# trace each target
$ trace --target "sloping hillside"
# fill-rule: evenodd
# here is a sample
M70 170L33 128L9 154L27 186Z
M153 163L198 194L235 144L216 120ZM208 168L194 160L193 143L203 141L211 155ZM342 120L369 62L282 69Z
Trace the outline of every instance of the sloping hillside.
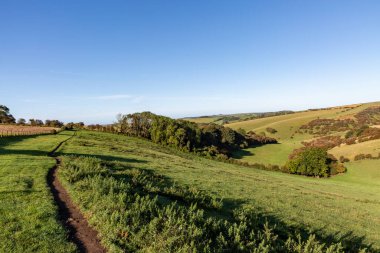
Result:
M242 152L238 152L235 156L249 162L256 163L268 163L282 165L286 162L289 154L295 149L303 146L302 142L311 140L317 136L307 131L300 131L300 127L314 120L321 119L348 120L356 120L355 115L368 108L380 106L380 102L360 104L329 108L317 110L311 110L299 112L292 114L270 117L239 122L228 124L226 126L236 129L242 128L247 131L252 131L276 138L279 142L279 144L268 145L246 149ZM376 154L378 146L378 142L367 142L346 146L348 145L341 145L330 151L333 154L344 154L352 158L361 153L369 153ZM344 136L347 131L336 131L332 133L324 134L327 136L332 135ZM272 133L267 131L268 128L273 128L278 132ZM350 153L346 152L353 151Z
M369 168L367 172L374 176L361 179L360 173L352 173L327 179L318 179L267 171L258 170L224 163L206 159L190 154L180 152L154 144L145 140L112 134L88 132L80 132L78 136L67 143L61 151L61 155L70 155L92 157L99 159L110 167L117 178L122 178L125 172L129 175L136 169L153 172L165 179L167 184L181 186L187 186L193 189L198 189L217 198L223 198L223 211L217 213L224 214L241 207L251 208L265 215L270 222L275 222L288 229L293 226L292 231L296 227L317 232L321 236L326 238L331 236L337 240L354 242L353 246L372 242L376 247L380 247L377 242L380 241L380 224L378 218L380 214L380 202L378 174L376 168ZM98 217L91 220L96 227L102 227L102 211L97 209L97 205L85 204L92 200L83 191L89 182L85 181L75 186L65 183L75 197L88 214L94 215L94 212L100 212ZM151 185L146 189L151 189L152 193L157 194L156 186ZM360 161L357 163L365 163L368 161ZM113 237L110 233L108 240ZM71 156L64 159L73 159Z

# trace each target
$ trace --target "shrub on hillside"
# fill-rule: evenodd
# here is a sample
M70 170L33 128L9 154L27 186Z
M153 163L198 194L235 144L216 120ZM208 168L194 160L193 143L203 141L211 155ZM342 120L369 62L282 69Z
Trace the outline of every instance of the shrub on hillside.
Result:
M376 156L377 155L373 156L372 154L359 154L354 157L354 159L355 161L367 159L380 159L380 153Z
M249 145L258 145L271 144L275 144L279 142L274 138L265 136L265 133L259 135L252 131L250 131L245 135L246 141L247 141Z
M277 130L273 128L269 127L267 127L266 130L268 132L272 134L278 133L277 132Z
M309 142L303 142L301 143L307 147L315 147L327 149L331 149L332 148L340 145L344 141L338 136L326 136L315 139Z
M338 165L337 160L332 156L327 153L326 149L315 147L306 147L294 151L293 154L290 155L289 160L285 166L289 172L289 173L310 176L323 177L327 177L339 173L345 172L344 166Z
M342 164L343 163L351 161L347 158L343 156L340 156L339 160Z

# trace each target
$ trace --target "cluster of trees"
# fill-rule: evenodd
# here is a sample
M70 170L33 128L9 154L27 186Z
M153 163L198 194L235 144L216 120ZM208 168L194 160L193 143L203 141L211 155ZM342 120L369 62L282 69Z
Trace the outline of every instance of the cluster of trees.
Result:
M340 163L339 163L335 157L327 153L327 149L316 147L305 147L300 149L296 149L289 157L289 159L285 166L289 173L309 176L322 177L326 177L337 174L346 172L346 168Z
M94 131L106 132L111 133L120 133L117 126L113 124L108 125L92 124L86 126L86 129Z
M0 105L0 123L3 124L11 124L15 123L15 119L9 111L9 108L3 105Z
M61 128L64 124L64 123L58 120L45 120L45 122L39 119L29 119L29 120L27 123L25 119L21 118L17 121L17 124L22 125L39 126L53 127L57 128Z
M83 129L85 126L84 122L78 122L76 123L72 122L68 122L70 123L66 123L63 128L66 130L81 129Z
M245 137L247 141L250 146L258 146L268 144L275 144L279 142L274 138L265 136L265 135L258 134L254 133L256 132L250 131L245 135Z
M227 127L215 124L205 124L201 125L183 120L177 120L147 112L137 113L125 115L118 115L118 120L116 127L118 133L145 138L159 144L171 146L184 151L191 151L213 156L230 156L232 151L242 148L248 147L249 142L244 135Z
M29 119L28 123L24 118L19 118L16 123L16 119L10 113L10 112L9 108L3 105L0 105L0 124L16 124L21 125L40 126L44 126L60 128L64 125L62 121L56 120L45 120L45 122L39 119Z

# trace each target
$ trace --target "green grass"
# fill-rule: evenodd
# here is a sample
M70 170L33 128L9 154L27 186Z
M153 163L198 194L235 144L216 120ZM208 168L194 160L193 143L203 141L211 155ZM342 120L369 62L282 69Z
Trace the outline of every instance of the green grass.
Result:
M184 120L185 120L196 123L211 123L216 121L220 118L216 116L214 117L207 117L191 118L184 118Z
M263 215L271 222L280 224L286 228L294 227L313 231L325 240L330 237L337 241L342 240L357 246L371 243L375 249L380 250L380 179L379 160L368 160L347 163L348 173L327 179L317 179L268 171L264 171L218 162L156 145L145 140L110 134L82 131L62 147L60 151L61 155L74 155L95 157L105 162L113 164L113 171L116 175L124 173L121 168L149 171L162 175L166 181L173 185L193 187L201 190L215 198L223 198L222 214L242 207L250 208ZM69 137L72 133L64 132L59 134L34 137L0 139L0 228L0 252L52 252L74 252L76 247L67 242L65 232L57 220L55 205L46 183L47 170L54 165L54 159L47 157L47 152L51 151L58 143ZM86 211L86 216L90 218L90 222L94 222L94 214ZM82 207L88 202L75 198Z
M369 244L380 250L380 187L378 183L378 171L376 164L370 163L375 161L365 161L349 164L349 173L327 179L318 179L267 171L263 171L209 160L189 154L180 153L151 143L140 139L103 133L87 132L80 132L78 136L68 142L60 152L64 155L82 155L99 158L105 161L115 161L124 167L148 170L163 175L172 182L184 186L196 187L215 197L224 199L223 210L227 212L239 207L250 207L264 214L270 219L284 224L288 227L292 226L309 229L324 238L331 237L337 240L344 240L356 245Z
M351 145L342 145L338 147L332 148L329 152L338 158L341 156L343 156L352 160L354 159L355 155L360 154L370 154L376 157L380 152L380 139L375 139L377 140L374 140L358 143ZM380 165L380 160L379 163Z
M302 147L301 141L305 138L304 135L300 136L301 135L297 135L292 139L286 139L277 144L271 144L260 146L248 148L243 150L237 151L233 154L233 157L238 159L243 158L242 160L246 161L253 164L256 163L261 163L277 165L281 166L285 164L288 159L289 154L295 149Z
M75 252L75 246L67 241L66 234L63 228L57 220L57 210L46 182L47 171L55 164L55 160L47 156L47 153L53 149L58 143L69 137L67 132L62 134L30 137L14 137L0 138L0 252Z

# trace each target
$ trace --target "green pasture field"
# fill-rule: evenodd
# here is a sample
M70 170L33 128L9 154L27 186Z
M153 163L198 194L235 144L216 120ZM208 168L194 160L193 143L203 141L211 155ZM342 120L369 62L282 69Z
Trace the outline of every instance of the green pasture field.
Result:
M252 147L235 153L234 157L250 163L260 163L267 164L284 165L292 151L296 148L302 147L301 141L307 141L313 138L312 134L296 133L301 125L306 124L312 120L319 118L348 118L361 111L369 107L380 105L380 101L366 104L355 105L344 107L336 107L328 109L304 111L291 114L277 116L227 124L226 126L235 129L241 128L247 131L253 131L259 134L264 133L268 136L276 138L280 144L273 144L256 147ZM378 141L372 141L348 146L342 145L331 150L330 152L339 158L341 154L352 159L357 154L363 153L368 154L378 154L380 146ZM278 130L275 134L268 133L266 130L267 126Z
M51 151L62 141L70 137L72 133L68 132L64 132L56 135L47 135L28 137L12 137L0 138L0 252L76 252L75 246L67 241L67 236L65 230L57 220L57 210L53 198L47 185L46 179L48 170L55 165L55 160L46 154Z
M250 207L267 216L269 221L279 222L288 227L300 228L312 231L323 238L332 238L336 241L342 241L349 242L353 245L371 245L376 249L380 250L380 196L379 171L371 161L360 161L349 166L349 173L326 179L319 179L268 171L264 171L215 161L161 147L145 140L112 134L81 131L77 136L66 143L60 151L60 155L65 156L69 155L94 157L106 161L113 161L125 167L148 170L163 176L173 183L198 188L209 194L218 198L223 198L223 212L229 212L239 207ZM81 199L87 198L79 192L69 190L80 205ZM95 217L91 210L84 210L89 212L88 216ZM89 221L96 223L96 217Z
M325 241L342 241L356 247L372 246L374 250L380 250L380 177L377 160L367 160L348 163L348 173L327 179L320 179L260 170L209 160L192 154L179 152L141 139L112 134L83 131L64 144L58 154L68 160L72 155L92 157L115 164L114 173L122 175L122 168L140 169L153 172L163 176L170 184L197 188L214 197L223 199L221 212L217 215L223 215L241 207L250 208L265 216L269 222L279 224L287 229L306 230L316 234ZM47 155L57 144L71 136L72 132L65 131L59 134L29 137L17 137L0 139L0 215L0 252L52 252L75 252L75 246L67 242L66 233L57 220L57 210L46 183L47 172L54 164L54 160ZM91 223L96 223L96 214L86 209L86 202L82 201L83 196L69 188L70 192L77 203L85 212ZM104 229L112 231L112 226Z

